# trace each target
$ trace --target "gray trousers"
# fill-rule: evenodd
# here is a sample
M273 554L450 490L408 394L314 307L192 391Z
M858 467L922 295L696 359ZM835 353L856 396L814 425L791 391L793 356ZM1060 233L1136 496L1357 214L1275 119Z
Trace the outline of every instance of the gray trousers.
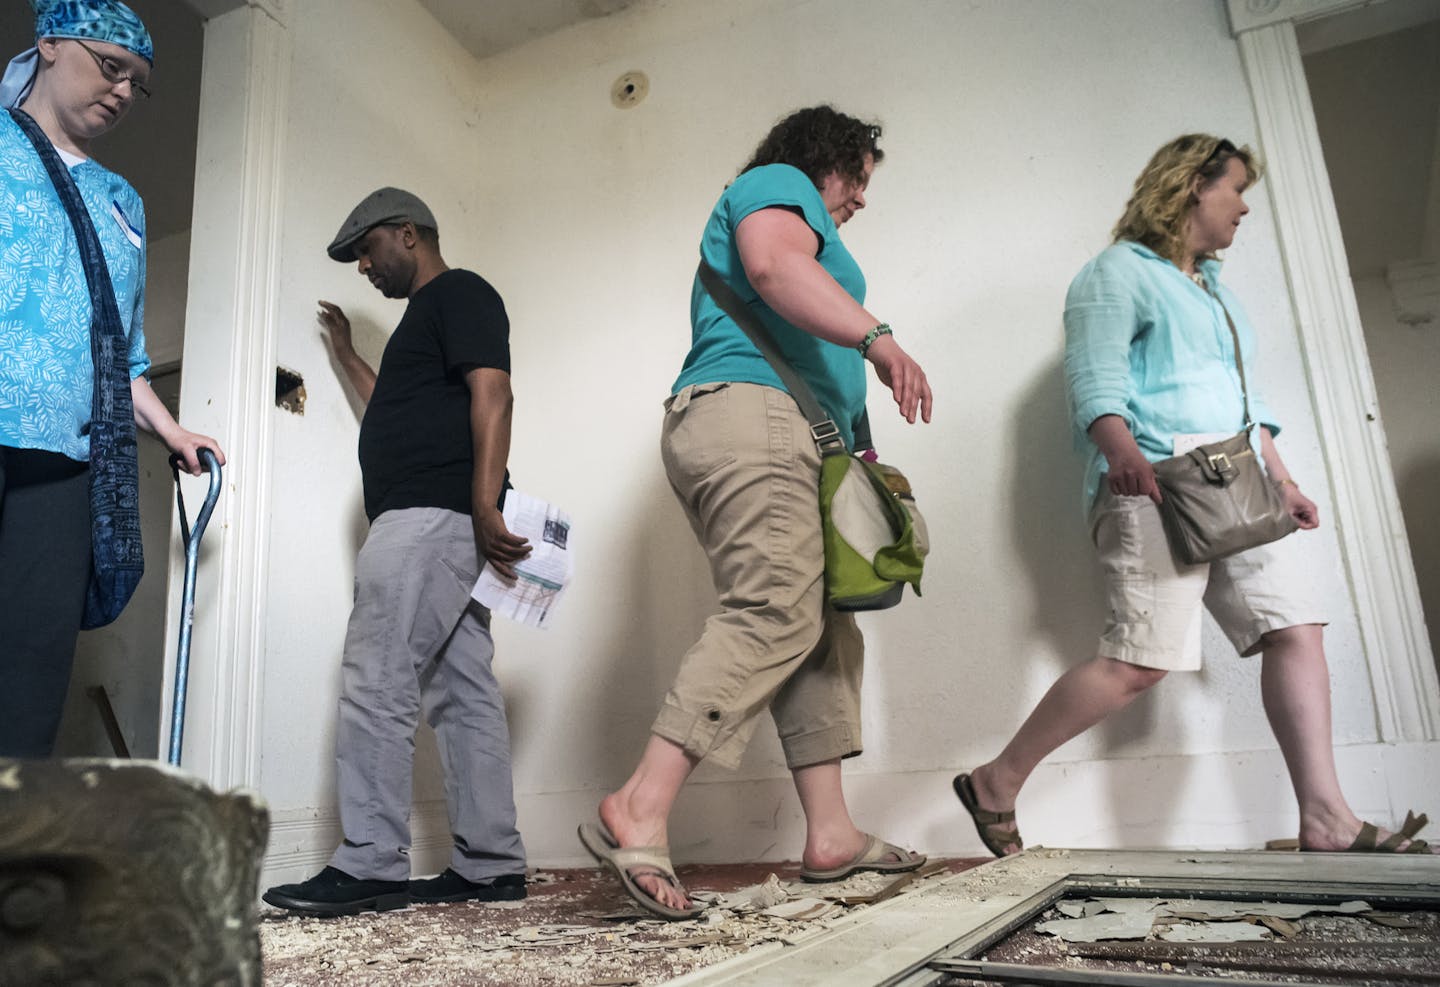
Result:
M508 732L502 697L491 667L494 652L487 611L468 597L479 568L470 517L441 508L418 508L383 512L375 521L357 559L354 605L345 641L337 739L338 791L344 840L331 859L331 865L359 879L396 880L408 879L414 738L422 711L435 732L442 763L453 848L449 866L471 882L525 871L525 852L516 824Z

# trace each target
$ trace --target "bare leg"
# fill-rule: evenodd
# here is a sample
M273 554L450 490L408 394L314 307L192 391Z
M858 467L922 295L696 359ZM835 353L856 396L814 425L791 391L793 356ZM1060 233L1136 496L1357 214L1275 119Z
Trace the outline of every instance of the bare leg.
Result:
M1263 639L1262 702L1286 763L1300 810L1300 845L1310 850L1342 850L1352 845L1362 826L1340 789L1335 763L1331 725L1330 683L1321 625L1299 625L1268 633ZM1380 839L1390 834L1382 829Z
M981 807L991 811L1011 811L1023 785L1038 764L1060 746L1124 707L1164 677L1166 671L1131 664L1102 656L1070 669L1054 683L998 757L971 771L971 780Z
M668 847L668 817L681 788L698 761L673 742L652 735L632 775L620 790L605 797L599 807L600 818L622 847L651 846ZM635 880L651 897L670 907L682 909L690 907L690 901L682 891L652 875L639 875Z
M865 837L853 823L844 799L840 761L836 758L793 770L792 775L806 820L806 844L802 858L804 865L817 870L837 867L856 856L864 845Z

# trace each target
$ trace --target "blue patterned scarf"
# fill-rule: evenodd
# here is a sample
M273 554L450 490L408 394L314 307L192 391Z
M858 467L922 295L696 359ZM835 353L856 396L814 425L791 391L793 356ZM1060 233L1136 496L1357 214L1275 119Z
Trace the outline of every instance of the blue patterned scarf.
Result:
M117 45L138 55L153 65L154 55L151 37L138 16L120 0L31 0L36 9L35 38L56 38L101 41ZM11 61L0 81L0 108L18 107L30 93L38 67L38 50L32 47Z
M99 238L73 179L48 138L31 117L22 110L11 108L8 112L30 140L46 168L72 224L90 292L92 307L91 334L94 384L90 433L90 498L92 529L92 564L81 628L88 629L106 625L118 617L141 579L144 567L139 511L137 447L126 338Z

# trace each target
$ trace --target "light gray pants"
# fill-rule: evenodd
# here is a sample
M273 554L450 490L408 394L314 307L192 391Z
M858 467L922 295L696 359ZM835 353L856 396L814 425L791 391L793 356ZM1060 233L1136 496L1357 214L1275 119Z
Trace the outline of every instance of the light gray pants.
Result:
M507 724L500 690L491 669L494 652L487 611L468 597L477 575L477 556L470 517L436 507L386 511L375 520L357 559L354 605L345 641L337 739L338 791L344 840L329 863L354 877L379 880L408 880L414 736L422 709L436 734L443 770L453 848L450 867L471 882L525 871L525 851L516 826Z

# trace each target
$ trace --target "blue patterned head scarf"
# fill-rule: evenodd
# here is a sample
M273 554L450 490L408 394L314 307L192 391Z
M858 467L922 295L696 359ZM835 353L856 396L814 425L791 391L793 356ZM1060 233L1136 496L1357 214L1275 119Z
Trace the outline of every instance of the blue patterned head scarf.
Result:
M60 38L107 42L129 50L153 65L154 55L151 37L139 17L120 0L31 0L36 9L35 38ZM38 67L38 51L33 47L11 61L0 81L0 108L16 107L29 95Z

